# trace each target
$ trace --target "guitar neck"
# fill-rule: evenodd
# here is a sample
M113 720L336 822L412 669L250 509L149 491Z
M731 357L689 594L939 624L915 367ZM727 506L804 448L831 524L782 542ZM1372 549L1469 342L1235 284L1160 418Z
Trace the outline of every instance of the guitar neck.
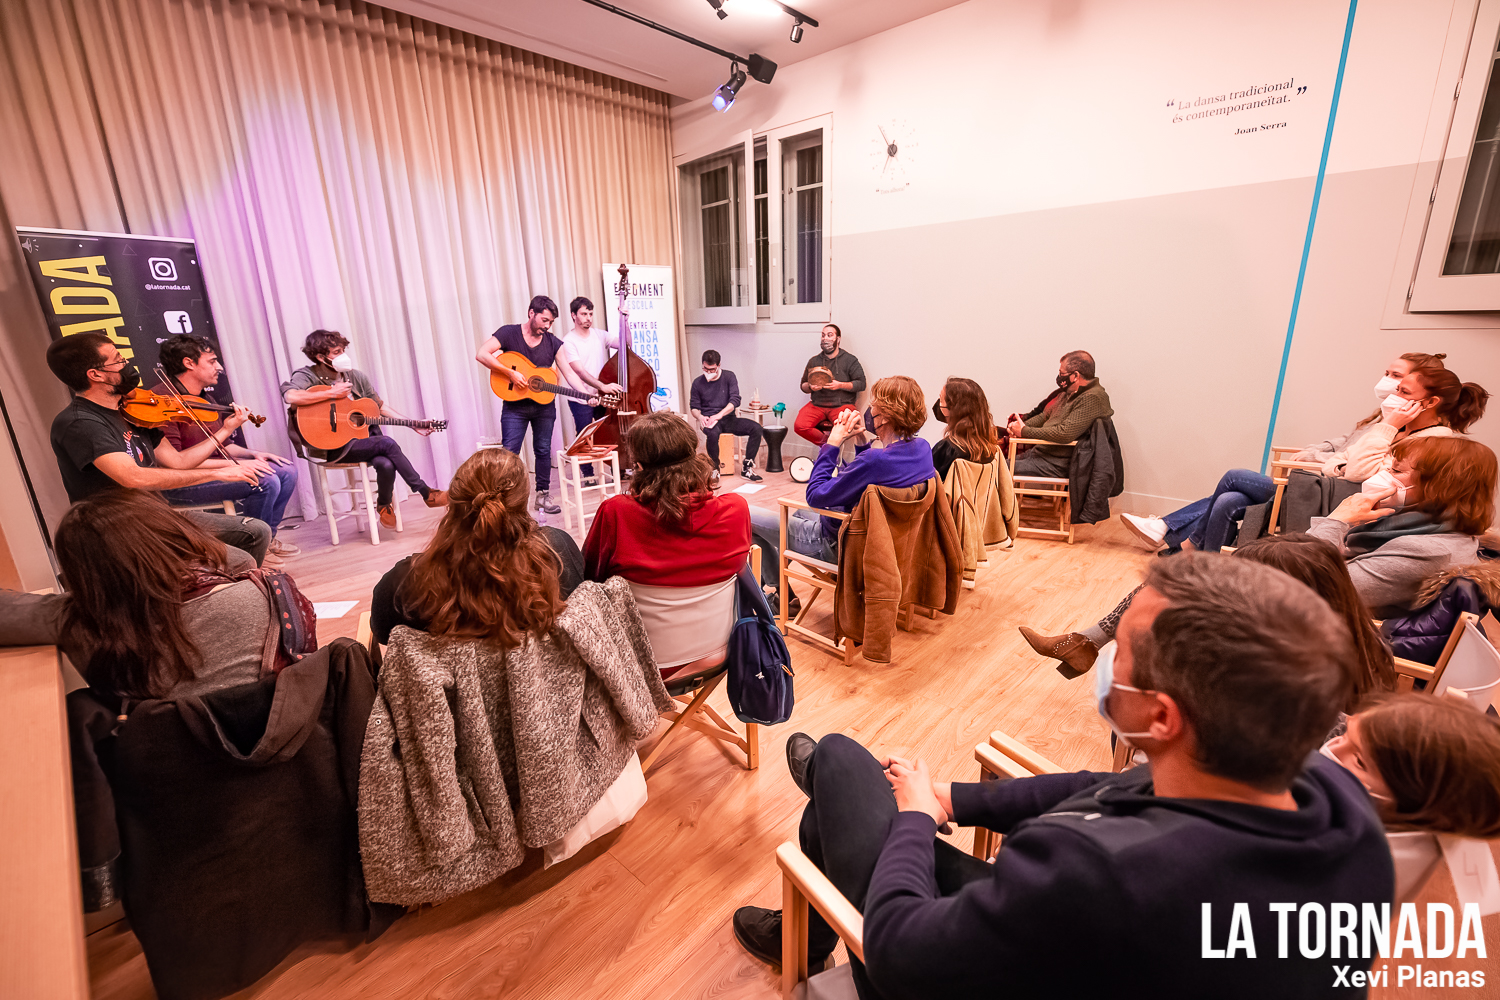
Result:
M378 417L365 420L367 425L400 426L422 429L434 425L434 420L418 420L399 418Z
M574 398L585 400L592 398L601 394L594 392L582 392L568 387L542 381L538 382L546 391Z

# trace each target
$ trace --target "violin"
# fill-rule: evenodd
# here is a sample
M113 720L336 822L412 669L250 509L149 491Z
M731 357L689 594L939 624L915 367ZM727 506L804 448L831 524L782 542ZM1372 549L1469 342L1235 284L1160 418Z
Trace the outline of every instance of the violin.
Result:
M129 421L141 427L156 428L171 422L194 423L209 423L235 411L232 406L213 403L200 396L188 395L163 395L138 387L126 395L121 405L122 412ZM264 416L252 414L246 419L257 428L267 420Z

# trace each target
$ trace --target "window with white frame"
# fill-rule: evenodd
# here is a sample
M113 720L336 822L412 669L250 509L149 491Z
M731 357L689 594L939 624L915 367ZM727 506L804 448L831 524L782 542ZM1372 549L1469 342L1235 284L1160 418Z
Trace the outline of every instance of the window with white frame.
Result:
M767 200L768 259L770 267L768 290L771 319L775 322L827 322L831 316L831 280L832 244L829 222L831 202L827 170L831 116L822 117L769 131L766 135L768 191L776 194Z
M755 317L754 280L748 243L750 202L746 189L748 135L744 143L678 165L680 212L683 229L682 265L686 323L701 324L753 322Z
M1500 0L1482 0L1475 16L1467 60L1454 96L1452 121L1442 165L1430 197L1431 206L1414 277L1408 291L1409 312L1500 311L1500 70Z
M754 193L754 260L757 307L767 307L757 315L769 317L770 291L770 256L769 205L770 201L769 174L765 139L756 142L754 149Z

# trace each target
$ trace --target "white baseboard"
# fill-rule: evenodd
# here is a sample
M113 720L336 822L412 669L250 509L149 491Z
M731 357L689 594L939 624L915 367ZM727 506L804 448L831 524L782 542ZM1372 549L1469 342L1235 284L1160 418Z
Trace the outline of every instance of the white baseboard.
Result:
M1110 501L1112 514L1126 513L1161 516L1187 505L1190 500L1127 491Z

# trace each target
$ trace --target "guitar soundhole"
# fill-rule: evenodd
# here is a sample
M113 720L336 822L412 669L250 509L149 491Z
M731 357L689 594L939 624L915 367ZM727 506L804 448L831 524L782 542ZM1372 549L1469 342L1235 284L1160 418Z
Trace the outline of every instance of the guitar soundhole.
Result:
M354 427L363 427L366 423L366 418L364 414L357 412L352 412L348 414L349 424Z
M536 392L542 392L545 388L545 384L543 380L540 376L532 376L528 381L528 385L531 391Z

